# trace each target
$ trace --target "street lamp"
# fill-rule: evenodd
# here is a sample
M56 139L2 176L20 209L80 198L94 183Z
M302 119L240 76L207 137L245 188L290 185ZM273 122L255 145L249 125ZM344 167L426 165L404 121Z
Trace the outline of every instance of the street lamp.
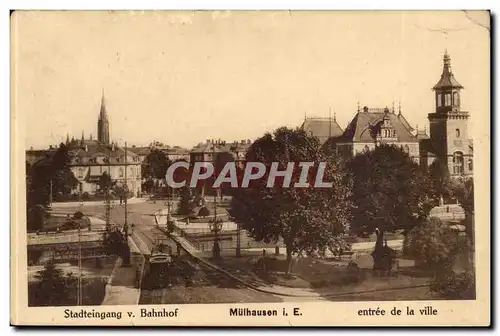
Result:
M220 257L219 235L219 234L221 230L223 222L222 219L217 219L215 215L214 219L209 222L209 225L210 229L214 234L214 239L213 252L213 259L219 259Z

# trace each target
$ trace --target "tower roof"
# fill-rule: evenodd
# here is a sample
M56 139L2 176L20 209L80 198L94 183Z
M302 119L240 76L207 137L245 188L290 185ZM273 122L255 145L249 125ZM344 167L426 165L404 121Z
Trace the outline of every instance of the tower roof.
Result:
M104 89L102 93L101 104L100 113L99 118L103 120L107 120L108 118L105 104Z
M343 131L339 124L337 122L335 117L333 118L307 117L302 125L302 129L307 133L317 137L322 144L331 137L337 137L341 135Z
M447 89L458 88L462 89L464 87L455 79L451 69L451 59L446 50L443 59L443 71L441 75L441 77L437 84L433 87L433 90Z

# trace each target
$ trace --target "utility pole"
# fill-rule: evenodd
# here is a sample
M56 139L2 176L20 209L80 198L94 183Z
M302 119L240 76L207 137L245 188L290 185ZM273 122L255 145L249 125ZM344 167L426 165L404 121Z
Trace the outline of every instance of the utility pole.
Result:
M109 232L110 230L110 213L111 209L110 198L110 190L112 182L111 172L110 167L110 159L111 155L109 155L108 159L107 157L108 163L108 172L107 172L109 179L109 184L105 186L105 194L106 192L105 199L105 219L106 231Z
M79 306L83 305L82 286L82 256L81 241L81 237L80 232L81 234L81 220L78 220L78 270L79 268L77 287L77 306Z
M52 205L53 199L53 182L51 178L50 183L50 187L49 200L49 204Z
M127 151L127 142L125 142L125 173L124 177L125 181L124 186L125 184L125 195L124 206L125 212L124 225L125 229L128 229L128 225L127 220L128 216L127 209L128 189L127 178L128 162Z

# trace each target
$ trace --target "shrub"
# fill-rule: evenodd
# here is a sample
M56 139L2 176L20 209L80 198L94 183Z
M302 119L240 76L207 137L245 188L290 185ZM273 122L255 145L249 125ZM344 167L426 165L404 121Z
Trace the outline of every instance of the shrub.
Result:
M452 267L455 256L466 249L467 245L466 238L452 231L438 219L434 218L423 223L421 226L415 228L406 235L403 247L403 253L407 256L415 260L417 265L436 270Z
M73 219L79 220L83 218L83 213L79 211L75 212L73 215Z
M198 213L198 216L202 217L206 217L210 215L210 212L208 208L204 206L201 208L200 209Z
M447 299L475 299L475 275L473 271L469 269L463 272L457 273L448 268L443 270L436 275L431 282L430 287L431 291L437 293Z

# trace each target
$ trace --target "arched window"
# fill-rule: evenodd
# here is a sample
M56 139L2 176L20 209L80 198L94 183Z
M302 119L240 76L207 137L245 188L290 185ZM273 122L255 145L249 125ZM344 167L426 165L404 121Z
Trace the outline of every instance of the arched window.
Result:
M460 131L458 128L455 130L456 136L458 139L460 136Z
M464 160L463 153L461 152L455 152L453 155L453 173L456 175L460 175L464 173Z

